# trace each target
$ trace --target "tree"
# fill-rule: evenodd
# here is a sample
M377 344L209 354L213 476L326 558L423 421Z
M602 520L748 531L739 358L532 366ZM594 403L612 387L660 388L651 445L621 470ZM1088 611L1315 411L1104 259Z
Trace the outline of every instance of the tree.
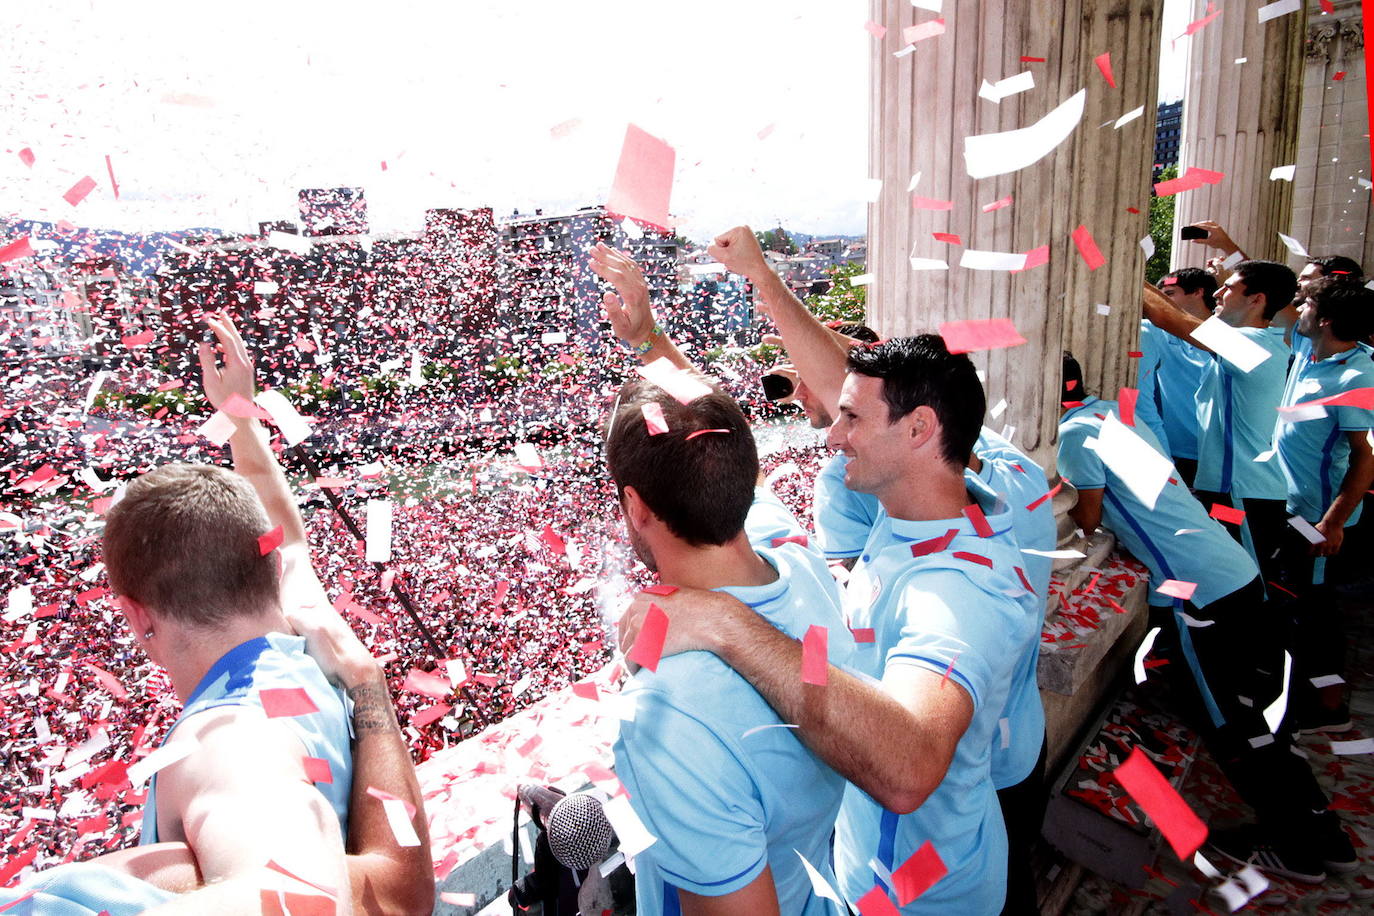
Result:
M1155 246L1155 253L1146 263L1145 272L1147 281L1152 284L1157 283L1169 270L1174 223L1175 199L1173 195L1161 197L1152 194L1149 202L1148 215L1149 232ZM1158 182L1178 177L1177 166L1170 166L1159 173Z
M864 265L851 261L825 269L833 284L827 292L807 297L804 301L811 312L823 322L836 321L855 323L866 323L866 286L853 286L849 279L865 272Z

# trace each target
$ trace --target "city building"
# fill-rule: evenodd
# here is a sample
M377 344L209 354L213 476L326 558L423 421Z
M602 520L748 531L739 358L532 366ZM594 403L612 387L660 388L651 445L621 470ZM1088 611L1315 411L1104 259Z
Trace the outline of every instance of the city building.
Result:
M1153 174L1156 181L1164 169L1178 164L1182 133L1183 105L1182 99L1174 102L1162 103L1158 105L1154 147Z

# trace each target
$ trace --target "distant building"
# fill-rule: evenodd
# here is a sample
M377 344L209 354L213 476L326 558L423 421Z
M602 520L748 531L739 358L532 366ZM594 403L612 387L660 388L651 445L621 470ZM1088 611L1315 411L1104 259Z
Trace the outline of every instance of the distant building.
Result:
M1183 101L1179 101L1162 103L1158 106L1154 150L1154 175L1156 179L1164 169L1178 164L1182 130Z
M302 226L306 236L365 235L368 231L367 207L363 188L303 189L299 191L298 202Z

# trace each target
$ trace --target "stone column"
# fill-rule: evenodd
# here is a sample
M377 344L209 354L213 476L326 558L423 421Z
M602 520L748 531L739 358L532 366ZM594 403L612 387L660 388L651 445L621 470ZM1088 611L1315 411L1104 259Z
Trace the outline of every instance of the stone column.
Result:
M1303 94L1303 48L1306 12L1301 10L1260 25L1254 3L1228 4L1219 16L1190 39L1188 74L1184 102L1180 174L1190 165L1225 173L1225 180L1177 195L1173 267L1201 266L1212 251L1200 245L1178 242L1178 228L1201 219L1217 219L1250 256L1301 264L1288 253L1277 232L1290 235L1294 188L1292 182L1269 180L1271 168L1297 163L1300 102ZM1193 20L1207 16L1206 0L1193 0Z
M1335 15L1311 15L1307 28L1296 171L1293 184L1292 236L1302 242L1312 255L1344 255L1356 259L1368 270L1374 267L1374 210L1371 206L1369 132L1361 9L1359 0L1343 0L1335 4Z
M874 40L871 68L870 176L883 179L882 195L869 214L869 265L876 278L869 297L869 319L884 336L934 329L944 320L1009 317L1029 342L1021 347L977 353L974 360L986 371L989 404L1005 398L1009 406L999 421L1016 427L1015 442L1051 469L1059 409L1060 351L1067 346L1081 359L1089 388L1111 398L1134 378L1128 351L1135 349L1146 220L1157 90L1160 0L1054 0L1032 4L990 0L944 5L945 33L917 43L913 52L899 56L904 28L936 17L907 3L872 1L870 16L888 30L883 40ZM1082 89L1086 89L1086 109L1080 125L1052 154L1019 172L976 180L966 174L963 137L1028 127ZM1025 253L1048 244L1049 263L1016 274L959 268L962 248ZM995 104L977 96L983 79L994 82L1030 70L1036 87ZM1107 261L1090 273L1070 237L1079 225L1087 227ZM917 209L906 189L915 172L923 174L913 194L952 203L952 210ZM949 271L914 271L907 260L911 257L947 259ZM1093 59L1109 52L1117 89L1109 86ZM1112 124L1126 112L1143 105L1145 115L1115 130ZM958 234L962 246L939 242L933 232ZM982 207L1010 196L1012 204L985 213Z

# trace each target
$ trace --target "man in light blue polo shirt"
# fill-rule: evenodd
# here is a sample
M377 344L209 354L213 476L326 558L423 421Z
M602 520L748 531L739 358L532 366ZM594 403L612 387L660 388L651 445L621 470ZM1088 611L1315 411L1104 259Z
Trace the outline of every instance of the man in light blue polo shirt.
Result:
M1193 346L1162 331L1147 321L1142 321L1140 339L1144 362L1158 364L1153 376L1154 389L1149 391L1141 381L1140 400L1154 400L1167 436L1169 452L1187 484L1191 485L1198 458L1198 432L1195 397L1207 359L1205 354ZM1186 314L1205 320L1212 312L1217 282L1212 274L1197 268L1184 268L1165 275L1158 284L1160 292Z
M1118 404L1085 395L1079 365L1067 354L1064 360L1064 400L1082 403L1064 408L1059 427L1059 470L1078 489L1078 502L1069 514L1086 533L1107 525L1127 549L1150 568L1152 620L1161 630L1155 651L1173 656L1163 670L1188 708L1183 711L1241 797L1257 812L1258 826L1238 832L1213 833L1213 845L1226 856L1299 881L1319 884L1330 870L1348 871L1357 866L1355 853L1306 763L1291 753L1287 732L1271 733L1262 711L1279 691L1274 675L1284 669L1278 623L1268 620L1256 564L1175 477L1168 479L1151 508L1127 484L1131 470L1105 462L1095 447L1105 425L1119 422ZM1165 595L1157 590L1168 579L1193 587L1189 598ZM1152 447L1153 433L1137 424L1133 433Z
M1254 368L1243 367L1190 337L1204 321L1174 305L1172 300L1150 285L1145 286L1144 310L1151 323L1207 356L1196 396L1199 460L1193 486L1198 500L1209 510L1215 503L1246 513L1240 524L1226 523L1270 579L1271 567L1287 524L1283 506L1287 490L1279 463L1273 459L1273 435L1277 408L1282 398L1289 358L1282 328L1270 326L1272 318L1291 301L1298 281L1289 267L1272 261L1247 260L1240 263L1216 296L1215 316L1269 354Z
M991 773L1008 832L1008 907L1034 905L1035 891L1029 853L1039 836L1047 797L1044 786L1044 713L1038 685L1039 631L1024 647L1014 675L1003 716L993 742ZM1012 516L1012 529L1022 552L1020 566L1027 576L1021 602L1028 618L1043 622L1053 560L1024 550L1048 552L1056 548L1056 525L1043 469L1000 436L984 426L970 458L969 470L1008 503ZM875 496L850 490L843 482L848 459L841 452L833 457L817 476L813 504L817 537L828 559L858 559L883 509Z
M690 906L697 912L775 911L822 916L834 905L817 895L798 854L833 882L828 843L844 788L844 779L813 754L751 685L714 654L689 652L661 658L655 670L640 669L623 694L635 703L635 719L622 725L615 749L618 776L629 790L632 806L656 841L636 857L637 906L641 914L674 914ZM618 491L632 545L664 585L715 589L740 601L783 638L803 639L812 627L824 628L829 659L841 665L848 662L855 646L840 614L836 584L820 555L793 541L802 531L774 497L754 494L759 462L747 422L733 400L715 390L684 405L655 386L636 381L623 388L607 434L607 464ZM642 408L652 403L660 410L668 431L650 434Z
M820 691L801 683L802 650L747 607L715 592L682 591L655 601L671 616L666 652L704 647L753 683L787 721L797 723L804 741L850 780L837 830L836 861L842 892L851 905L871 894L899 902L904 913L963 911L988 915L1000 911L1005 897L1006 838L990 772L992 749L1022 645L1039 632L1040 615L1028 616L1019 602L1026 592L1009 507L963 466L976 440L985 402L971 360L949 354L938 335L923 335L851 350L829 442L848 456L845 485L877 496L884 509L851 578L846 604L859 645L854 666L867 680L830 668L828 685ZM917 871L933 850L948 871L912 900L892 873ZM636 632L650 599L640 597L627 615L629 638ZM747 244L743 231L731 230L729 243Z
M1295 683L1301 672L1302 689L1292 710L1295 725L1302 730L1345 731L1351 726L1342 683L1316 689L1310 679L1343 674L1345 649L1340 612L1326 587L1327 563L1341 555L1347 533L1361 518L1361 501L1374 480L1374 459L1369 438L1374 422L1374 410L1352 404L1302 405L1374 386L1374 363L1360 342L1374 330L1374 294L1357 281L1330 276L1311 282L1292 335L1294 355L1276 433L1277 456L1287 482L1287 510L1311 526L1310 539L1293 530L1286 531L1280 552L1280 582L1296 595L1294 665Z

